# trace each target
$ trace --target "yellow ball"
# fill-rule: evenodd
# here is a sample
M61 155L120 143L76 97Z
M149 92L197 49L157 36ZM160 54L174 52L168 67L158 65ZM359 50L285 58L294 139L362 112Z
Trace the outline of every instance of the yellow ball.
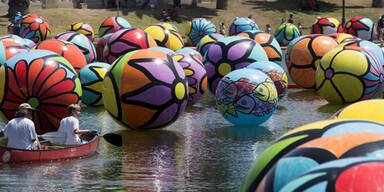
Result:
M181 35L175 30L172 29L174 28L168 28L170 27L163 25L165 24L156 24L158 25L153 25L146 28L144 31L154 38L154 39L159 46L168 48L174 51L175 51L184 47L184 42Z

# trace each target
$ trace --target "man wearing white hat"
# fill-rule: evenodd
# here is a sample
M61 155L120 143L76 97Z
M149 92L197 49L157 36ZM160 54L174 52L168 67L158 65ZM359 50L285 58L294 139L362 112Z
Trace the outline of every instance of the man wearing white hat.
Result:
M20 149L27 149L29 150L34 149L34 145L35 141L37 145L40 149L40 144L38 139L33 121L31 120L33 111L37 109L31 107L28 103L23 103L19 106L19 110L15 113L15 118L8 122L4 129L4 134L8 139L8 147Z

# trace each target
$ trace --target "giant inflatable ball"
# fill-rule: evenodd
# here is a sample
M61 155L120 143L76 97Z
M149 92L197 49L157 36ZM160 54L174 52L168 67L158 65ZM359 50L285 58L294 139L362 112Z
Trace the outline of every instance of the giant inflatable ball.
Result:
M108 18L101 23L103 24L100 25L98 33L99 37L102 37L107 34L116 32L117 31L124 28L128 28L131 27L130 23L125 19L121 17L110 17Z
M28 16L21 20L21 26L19 30L18 35L23 38L29 39L35 42L36 43L43 41L50 38L51 34L51 29L45 18L42 17L34 14L29 14Z

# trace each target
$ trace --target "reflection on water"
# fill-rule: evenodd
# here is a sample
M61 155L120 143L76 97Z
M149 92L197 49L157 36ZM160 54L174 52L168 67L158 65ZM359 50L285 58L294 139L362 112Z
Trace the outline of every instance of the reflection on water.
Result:
M44 163L28 163L9 165L1 165L0 174L0 191L141 191L237 191L242 179L255 158L277 138L284 133L296 127L313 121L326 119L337 110L337 107L331 106L312 91L306 91L299 89L292 89L279 103L278 107L270 119L261 125L252 127L244 126L235 126L226 121L216 109L214 96L209 93L205 94L202 101L198 104L187 108L178 120L168 127L160 130L128 130L123 128L110 117L103 107L89 107L82 110L80 120L82 128L100 130L104 134L110 132L120 133L123 137L123 147L117 147L109 144L102 139L97 154L86 158Z

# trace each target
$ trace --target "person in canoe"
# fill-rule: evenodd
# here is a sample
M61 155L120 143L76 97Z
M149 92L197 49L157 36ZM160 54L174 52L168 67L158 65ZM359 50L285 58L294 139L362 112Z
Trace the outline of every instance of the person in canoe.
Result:
M4 136L8 137L8 143L7 147L21 149L25 149L30 150L35 149L39 149L41 148L39 140L37 136L34 123L32 120L33 113L36 109L31 107L28 103L22 103L19 107L14 119L10 120L6 125L4 129Z
M79 122L78 118L80 114L81 108L78 104L72 104L67 107L67 108L69 116L62 119L59 127L58 132L65 132L67 136L66 139L65 144L68 145L77 145L81 144L86 143L86 141L82 141L79 136L80 135L84 133L89 133L92 131L88 130L80 130L79 127Z

